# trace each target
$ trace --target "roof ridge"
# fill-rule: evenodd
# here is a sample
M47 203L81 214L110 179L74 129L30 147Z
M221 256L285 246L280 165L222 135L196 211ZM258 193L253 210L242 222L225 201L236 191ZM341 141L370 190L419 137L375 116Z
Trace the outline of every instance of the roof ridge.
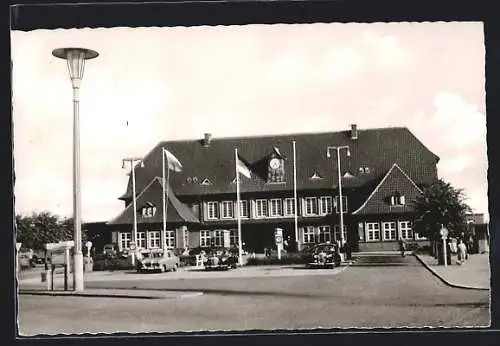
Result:
M257 134L237 136L230 136L212 137L212 140L225 140L248 139L282 137L298 136L317 135L339 134L345 132L349 132L351 129L343 129L345 130L331 131L307 132L274 133L276 134ZM405 126L388 126L386 127L381 127L361 129L357 129L358 132L379 131L384 130L405 129L409 128ZM183 143L181 142L189 143L195 141L200 141L204 139L201 136L200 138L184 139L166 140L162 140L156 145L159 146L165 143Z

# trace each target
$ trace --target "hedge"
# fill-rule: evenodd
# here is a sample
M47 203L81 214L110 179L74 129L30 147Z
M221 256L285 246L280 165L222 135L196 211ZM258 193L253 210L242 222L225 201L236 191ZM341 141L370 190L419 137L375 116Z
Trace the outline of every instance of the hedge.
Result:
M93 266L93 270L95 271L118 270L124 270L135 269L135 268L131 263L129 259L125 258L106 258L104 259L98 259L94 260Z
M299 254L291 254L283 256L280 260L276 257L265 257L253 258L249 258L246 264L250 266L269 265L282 265L301 264L305 264L306 262L305 258Z

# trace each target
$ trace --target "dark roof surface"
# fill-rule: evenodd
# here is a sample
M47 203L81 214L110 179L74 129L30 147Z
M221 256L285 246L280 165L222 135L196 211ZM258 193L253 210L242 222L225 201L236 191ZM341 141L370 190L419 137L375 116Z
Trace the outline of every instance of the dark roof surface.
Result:
M163 191L162 178L158 177L155 177L138 196L136 201L137 211L137 224L146 223L163 223L163 204L162 195ZM193 213L189 207L183 203L179 201L171 187L169 185L167 196L168 196L167 209L167 223L199 223L199 219ZM108 223L109 225L129 224L129 225L133 223L133 205L131 202L120 215ZM143 217L139 211L146 205L151 205L157 208L156 214L151 217Z
M293 190L293 151L292 142L296 141L297 163L297 190L333 188L337 187L337 161L334 151L330 159L326 157L327 146L349 145L351 154L348 158L343 150L341 163L342 174L349 172L351 176L343 178L343 188L358 187L379 180L396 162L416 184L430 183L437 178L436 165L439 158L428 149L405 127L358 130L358 138L354 140L350 138L350 131L324 133L228 138L214 138L208 147L203 146L202 140L170 141L161 142L148 153L144 159L144 167L136 166L136 183L137 191L141 191L154 177L161 175L162 165L162 146L178 157L183 166L183 171L179 173L170 172L170 183L177 196L235 193L236 187L234 183L235 173L234 148L238 148L238 154L252 171L252 178L248 179L242 175L240 181L241 193L253 192ZM285 183L279 184L266 183L267 158L273 151L277 147L285 159ZM131 199L131 179L129 179L127 190L120 198ZM367 166L370 173L360 173L359 168ZM321 179L310 179L314 174L319 175ZM207 178L211 184L207 185L201 184Z

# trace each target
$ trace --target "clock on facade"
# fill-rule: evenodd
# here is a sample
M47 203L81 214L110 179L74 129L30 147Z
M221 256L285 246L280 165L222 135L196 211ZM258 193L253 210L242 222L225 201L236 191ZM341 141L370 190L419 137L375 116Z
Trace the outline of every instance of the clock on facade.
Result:
M276 169L280 167L280 160L276 158L272 158L274 159L271 159L269 164L271 169Z

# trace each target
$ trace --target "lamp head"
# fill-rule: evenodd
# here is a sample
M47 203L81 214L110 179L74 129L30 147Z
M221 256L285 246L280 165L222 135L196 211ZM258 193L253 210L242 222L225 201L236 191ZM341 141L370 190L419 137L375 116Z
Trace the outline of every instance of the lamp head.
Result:
M143 168L144 168L144 163L141 159L140 163L140 167Z
M330 148L327 148L327 158L330 158L331 156L330 152Z
M347 157L350 157L351 155L351 153L349 147L347 147Z
M68 69L71 80L74 88L79 88L84 72L85 60L96 58L98 55L98 53L92 50L83 48L76 48L71 47L67 48L60 48L53 50L52 55L58 58L67 60Z

